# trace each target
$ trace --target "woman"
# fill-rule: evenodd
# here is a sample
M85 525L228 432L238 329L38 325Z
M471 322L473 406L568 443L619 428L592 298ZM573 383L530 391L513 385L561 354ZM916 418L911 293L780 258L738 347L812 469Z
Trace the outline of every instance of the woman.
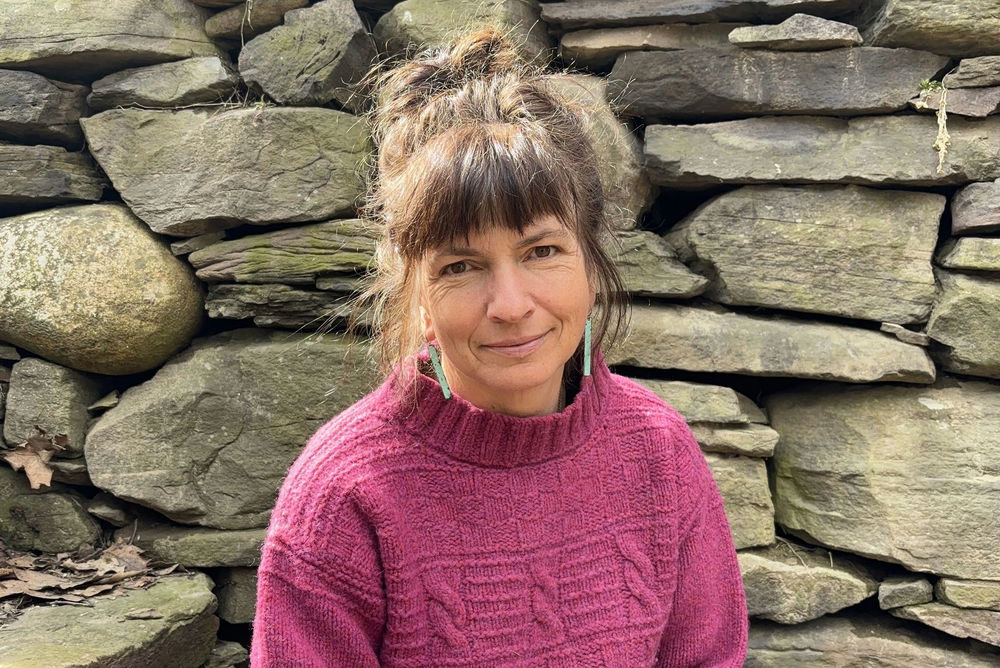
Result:
M467 35L448 48L410 60L379 77L372 126L380 157L365 213L386 231L377 255L379 275L374 285L376 341L389 374L383 385L318 429L290 469L272 514L260 564L251 666L474 666L741 667L747 645L747 612L736 555L719 494L701 451L682 417L650 391L608 370L600 346L613 340L624 313L620 280L599 242L606 223L596 159L582 129L579 109L552 95L537 71L520 61L503 37L489 30Z

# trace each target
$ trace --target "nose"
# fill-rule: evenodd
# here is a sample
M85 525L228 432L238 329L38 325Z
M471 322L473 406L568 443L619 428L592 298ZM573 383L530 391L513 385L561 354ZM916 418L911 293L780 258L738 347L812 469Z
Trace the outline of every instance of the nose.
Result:
M498 267L492 272L487 305L487 317L491 320L499 322L517 322L531 315L534 309L534 303L527 277L519 267L504 267Z

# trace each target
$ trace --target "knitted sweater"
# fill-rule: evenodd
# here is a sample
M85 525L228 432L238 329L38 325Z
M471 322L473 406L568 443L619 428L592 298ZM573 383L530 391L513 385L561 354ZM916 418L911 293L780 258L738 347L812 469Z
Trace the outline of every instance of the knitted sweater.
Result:
M437 381L402 365L377 389L318 429L287 473L270 520L259 569L250 668L524 666L617 668L660 667L738 668L747 652L748 618L740 571L719 492L699 447L681 415L647 389L610 371L598 350L592 371L564 411L546 416L516 417L483 410L457 396L445 400ZM416 394L418 408L392 388L393 378L402 372Z

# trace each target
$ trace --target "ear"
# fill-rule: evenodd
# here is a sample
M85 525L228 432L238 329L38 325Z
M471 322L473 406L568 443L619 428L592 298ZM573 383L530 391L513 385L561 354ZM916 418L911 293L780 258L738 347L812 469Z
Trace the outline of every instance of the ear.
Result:
M421 324L423 331L423 335L426 341L431 341L436 339L435 332L429 312L421 301L419 308Z

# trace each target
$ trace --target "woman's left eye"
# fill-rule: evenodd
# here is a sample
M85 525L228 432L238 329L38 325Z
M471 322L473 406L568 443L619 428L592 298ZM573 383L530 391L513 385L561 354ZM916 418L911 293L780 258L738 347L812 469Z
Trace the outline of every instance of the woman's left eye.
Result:
M555 246L549 245L544 246L537 246L532 249L533 257L541 258L550 257L555 254L556 250L557 250Z

